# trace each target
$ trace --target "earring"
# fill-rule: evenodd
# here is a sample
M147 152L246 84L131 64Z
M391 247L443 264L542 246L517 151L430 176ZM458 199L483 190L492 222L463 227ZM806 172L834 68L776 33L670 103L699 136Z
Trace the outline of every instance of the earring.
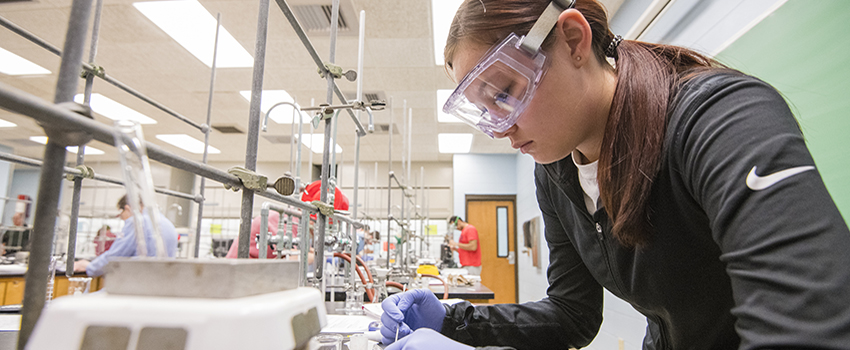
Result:
M577 56L576 60L579 61L581 60L581 57L579 56Z

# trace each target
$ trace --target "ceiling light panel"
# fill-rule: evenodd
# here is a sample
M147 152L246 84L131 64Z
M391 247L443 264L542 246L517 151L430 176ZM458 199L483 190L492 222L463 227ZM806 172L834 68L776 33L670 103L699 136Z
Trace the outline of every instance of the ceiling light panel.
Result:
M18 126L14 123L1 119L0 120L0 128L6 128L15 127Z
M212 67L213 54L215 42L216 19L196 0L180 0L176 1L162 1L140 2L133 3L133 6L198 59L208 66ZM253 67L253 58L224 27L220 25L218 53L216 64L217 68Z
M89 146L85 146L85 155L102 155L106 153L99 149ZM33 136L28 139L34 142L47 145L48 137L44 136ZM69 152L76 154L78 151L78 146L67 146L66 149Z
M141 124L156 124L157 121L149 117L102 95L94 92L91 96L90 104L93 111L107 118L114 120L130 120L135 121ZM84 98L83 94L78 94L73 98L76 103L84 103Z
M309 148L315 153L323 153L324 149L324 134L303 134L303 144ZM344 151L338 143L335 148L336 153L341 153ZM333 138L329 141L333 144Z
M284 90L263 90L261 100L261 109L263 113L268 113L269 109L278 103L285 102L293 103L300 108L300 107L294 100L289 93ZM274 108L269 116L269 118L279 124L291 124L293 120L293 113L294 109L289 105L281 105ZM310 123L310 117L304 112L299 110L302 123ZM251 97L251 91L240 91L240 95L250 103Z
M452 115L446 113L442 110L447 100L453 92L455 90L443 89L439 89L437 92L437 107L436 105L437 113L437 118L438 122L445 123L464 123L460 119Z
M204 142L185 134L161 134L156 136L156 138L177 147L194 154L203 154L204 150ZM220 150L210 145L208 149L208 154L221 154Z
M468 153L470 152L473 136L471 133L462 133L458 134L440 133L438 136L439 153Z
M0 48L0 73L8 75L40 75L51 74L50 71L36 64L2 48Z
M435 60L436 65L444 65L444 50L449 31L450 26L455 14L463 0L432 0L432 5L431 9Z

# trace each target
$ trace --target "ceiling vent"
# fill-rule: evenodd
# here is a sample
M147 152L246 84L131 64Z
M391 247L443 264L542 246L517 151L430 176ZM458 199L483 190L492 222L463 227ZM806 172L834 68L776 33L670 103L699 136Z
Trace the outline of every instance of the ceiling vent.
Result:
M385 124L376 123L375 125L374 123L375 129L374 134L389 134L390 126L389 124L383 123ZM398 128L396 124L392 124L393 135L398 135L399 133Z
M305 32L309 34L326 34L330 33L330 27L332 16L332 4L330 0L291 0L289 3L295 16L298 20ZM359 27L358 20L350 0L341 0L340 5L338 24L338 35L343 36L357 36Z
M273 144L290 144L291 140L291 136L289 135L267 135L263 134L262 137Z
M212 125L212 128L224 134L243 134L244 132L238 126L234 125L226 125L220 124L218 125Z

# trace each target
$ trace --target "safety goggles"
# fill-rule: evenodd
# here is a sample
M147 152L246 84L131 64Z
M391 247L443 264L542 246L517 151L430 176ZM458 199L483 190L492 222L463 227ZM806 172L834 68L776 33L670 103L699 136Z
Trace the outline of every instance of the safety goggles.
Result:
M574 6L574 0L556 0L551 2L526 36L519 37L513 32L500 43L493 46L460 82L443 107L443 111L460 119L470 125L479 129L490 137L494 137L494 133L503 133L515 124L530 102L547 69L546 54L539 49L542 43L555 24L561 12Z

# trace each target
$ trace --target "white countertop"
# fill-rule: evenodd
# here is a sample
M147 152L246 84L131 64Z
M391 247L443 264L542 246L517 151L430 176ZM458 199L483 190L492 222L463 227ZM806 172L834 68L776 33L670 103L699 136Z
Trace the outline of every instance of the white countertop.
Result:
M15 264L9 265L0 265L0 276L5 275L20 275L24 274L27 270L27 266Z
M0 314L0 332L15 331L20 331L21 315L12 315Z

